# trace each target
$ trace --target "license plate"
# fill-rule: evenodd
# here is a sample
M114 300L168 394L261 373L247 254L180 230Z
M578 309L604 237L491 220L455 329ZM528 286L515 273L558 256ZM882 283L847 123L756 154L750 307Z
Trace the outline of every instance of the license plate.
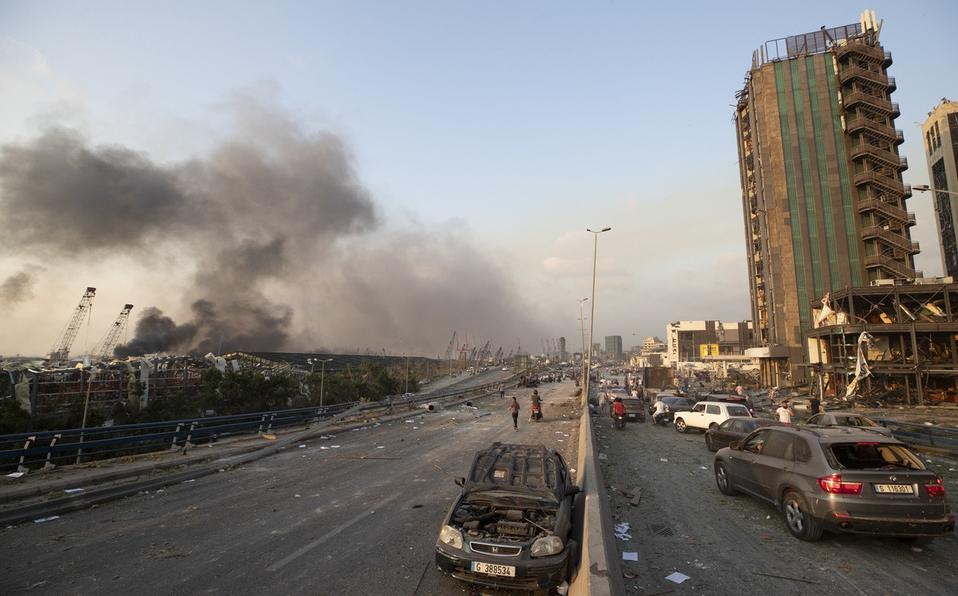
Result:
M472 569L474 572L492 575L500 576L515 577L516 568L512 566L479 562L472 562Z
M913 494L913 485L881 484L876 484L875 486L876 492L881 493L911 494Z

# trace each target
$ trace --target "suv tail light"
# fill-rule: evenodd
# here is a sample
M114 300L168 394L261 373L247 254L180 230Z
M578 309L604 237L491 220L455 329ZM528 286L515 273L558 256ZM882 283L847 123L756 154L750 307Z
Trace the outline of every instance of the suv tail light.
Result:
M844 482L840 474L818 478L818 483L822 490L828 493L835 494L845 494L856 495L861 493L863 484L860 482Z
M930 484L924 486L929 496L936 497L940 497L944 498L946 493L945 488L940 478L936 478L936 484Z

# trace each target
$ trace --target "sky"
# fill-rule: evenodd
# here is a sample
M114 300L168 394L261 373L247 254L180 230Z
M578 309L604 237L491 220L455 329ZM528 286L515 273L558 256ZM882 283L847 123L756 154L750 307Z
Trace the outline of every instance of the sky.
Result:
M126 303L134 305L120 353L224 353L235 350L389 354L443 357L454 343L539 354L564 337L568 351L580 351L583 338L620 335L626 348L664 333L669 322L707 319L734 322L751 318L733 108L755 51L767 41L857 22L867 7L883 22L880 40L894 58L888 73L896 79L907 184L929 183L919 125L944 97L958 100L958 71L940 66L949 46L935 23L956 21L958 6L953 0L777 3L740 11L717 2L411 1L20 1L0 0L0 306L0 355L45 355L56 345L88 285L97 288L93 305L70 354L94 351ZM911 237L922 245L915 264L927 277L943 275L930 197L917 191L907 206L918 218Z

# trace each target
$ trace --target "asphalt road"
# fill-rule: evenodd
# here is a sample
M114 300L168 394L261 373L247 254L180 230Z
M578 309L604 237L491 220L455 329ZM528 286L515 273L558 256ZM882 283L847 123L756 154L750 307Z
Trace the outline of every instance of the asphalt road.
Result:
M628 539L615 540L620 553L635 553L635 561L621 561L627 595L707 593L720 594L861 594L874 595L927 594L958 595L958 539L940 538L923 548L914 548L895 539L826 535L819 542L803 542L790 536L779 511L747 496L726 497L717 490L712 469L714 454L706 449L702 433L677 434L672 425L655 427L650 423L628 425L625 431L615 431L604 416L596 420L596 435L605 483L610 494L614 524L629 524ZM956 463L932 456L930 466L944 478L953 512L958 494ZM676 572L689 578L679 584L666 578ZM642 493L637 505L630 504L636 492Z
M577 412L565 417L549 416L559 412L560 392L551 397L551 388L544 390L546 422L531 425L520 418L520 431L514 431L504 403L497 396L474 401L476 408L454 407L435 413L417 413L390 422L374 423L296 445L274 456L161 490L131 497L41 523L23 524L3 530L0 540L0 594L174 594L193 593L336 594L470 594L478 591L437 572L434 563L434 545L441 521L459 490L450 476L464 476L476 451L495 441L550 444L574 460ZM563 397L572 391L572 382L557 385Z

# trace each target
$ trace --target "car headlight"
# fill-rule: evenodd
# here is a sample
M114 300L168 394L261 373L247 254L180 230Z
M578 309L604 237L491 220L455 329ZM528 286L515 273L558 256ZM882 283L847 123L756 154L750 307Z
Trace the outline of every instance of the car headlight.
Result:
M439 540L444 543L458 549L462 549L463 545L463 541L461 533L456 529L448 525L444 525L441 530Z
M531 557L541 557L554 555L560 553L564 549L563 541L557 536L548 536L537 539L533 544L531 550Z

